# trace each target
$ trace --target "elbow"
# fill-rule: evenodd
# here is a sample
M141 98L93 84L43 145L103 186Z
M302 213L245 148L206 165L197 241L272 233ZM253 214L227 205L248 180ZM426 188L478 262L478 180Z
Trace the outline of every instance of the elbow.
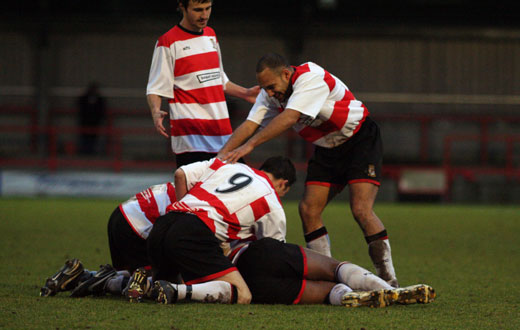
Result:
M184 180L185 174L182 168L178 168L174 173L174 179L176 183L179 182L183 182Z

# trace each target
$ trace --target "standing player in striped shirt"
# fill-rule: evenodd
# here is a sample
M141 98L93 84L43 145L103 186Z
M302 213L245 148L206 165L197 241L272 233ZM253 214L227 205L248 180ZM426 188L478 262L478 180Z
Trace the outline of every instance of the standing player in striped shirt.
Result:
M245 122L239 126L218 155L223 161L234 162L248 154L257 146L277 136L292 127L306 140L316 145L313 157L309 161L304 195L299 207L307 246L323 254L330 256L330 241L321 216L328 202L342 190L345 185L349 185L350 203L352 214L362 230L368 245L369 254L379 276L396 288L398 284L392 260L390 245L385 227L372 209L379 188L382 159L382 143L378 126L369 116L368 110L360 101L355 98L344 83L321 67L309 61L299 66L290 66L285 58L277 54L267 54L260 59L256 69L258 82L263 89ZM256 132L261 125L263 130Z
M257 170L241 163L227 164L216 158L183 166L175 171L175 182L177 202L167 208L168 213L157 219L147 239L149 255L158 280L167 279L179 272L187 285L216 281L226 281L237 289L237 303L250 303L251 294L246 283L236 268L224 254L221 245L228 242L253 240L268 237L278 240L285 240L286 228L285 214L279 198L285 194L296 179L295 168L289 159L281 157L271 157Z
M214 30L207 25L212 9L212 0L179 0L178 4L183 16L181 22L159 38L154 51L147 88L147 99L156 130L165 137L171 136L171 146L176 158L177 167L197 161L213 159L232 133L226 101L225 94L241 98L253 104L260 90L259 85L247 89L230 81L224 72L219 44ZM169 99L169 132L163 124L163 120L168 114L161 110L162 98Z

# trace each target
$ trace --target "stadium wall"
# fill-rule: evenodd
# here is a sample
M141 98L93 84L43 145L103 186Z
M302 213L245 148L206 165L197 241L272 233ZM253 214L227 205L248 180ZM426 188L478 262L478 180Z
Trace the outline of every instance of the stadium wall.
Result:
M358 97L366 102L383 103L382 111L417 112L429 113L433 110L448 113L458 112L487 113L491 104L495 113L512 113L518 105L518 100L510 97L520 94L520 34L513 31L463 30L459 29L447 30L434 29L421 31L380 30L370 33L338 27L334 34L318 28L312 30L304 40L303 47L296 53L284 36L262 28L255 33L237 32L240 28L230 23L218 22L215 26L222 46L225 69L231 79L246 86L255 84L254 70L257 59L266 52L273 51L281 53L296 61L315 61L345 81ZM98 81L109 93L111 104L116 107L146 108L144 95L153 48L157 37L171 26L172 22L151 27L145 24L127 31L120 27L113 27L102 31L86 24L84 29L62 26L50 30L43 45L32 34L0 31L0 76L1 96L0 103L32 102L35 94L36 74L44 64L50 104L57 106L67 106L91 80ZM407 104L406 95L440 94L447 98L447 102L434 108L420 102ZM399 94L406 102L389 104L373 93L381 95ZM483 95L496 96L486 103L470 97ZM469 96L469 102L462 104L450 96ZM43 63L38 59L43 50L49 59Z

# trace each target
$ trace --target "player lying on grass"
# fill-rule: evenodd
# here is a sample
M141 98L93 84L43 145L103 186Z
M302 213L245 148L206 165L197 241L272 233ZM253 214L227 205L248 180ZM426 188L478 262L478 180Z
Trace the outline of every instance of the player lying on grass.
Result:
M249 248L233 254L238 261L238 269L246 273L246 282L251 285L254 293L252 302L263 303L320 303L328 301L334 304L342 303L348 306L364 305L382 307L394 302L429 302L435 295L428 286L418 286L391 292L392 287L366 270L352 264L339 262L310 251L306 251L292 244L278 245L261 240L252 244ZM215 301L227 303L234 301L233 287L223 280L190 285L173 285L165 281L158 281L155 286L158 301L166 303L184 299L211 302ZM97 275L73 289L73 296L110 292L120 294L122 285L115 285L123 275L116 276L115 271L105 271L110 265L106 265ZM80 265L78 261L73 260L55 275L59 283L53 286L59 291L64 288L61 283L79 283ZM144 270L140 268L135 274L130 286L134 298L139 298L145 293L152 294L151 286ZM372 292L354 292L345 285L336 285L342 281L357 290L377 290ZM140 193L127 202L141 200L144 195L153 196L153 194ZM278 256L277 263L271 263L271 259L264 256ZM165 194L169 189L156 190L150 191L159 191ZM156 195L154 200L161 200L161 196ZM259 258L253 251L265 258ZM76 278L71 278L73 274L78 274ZM285 292L285 287L293 289ZM160 212L166 208L158 207ZM128 255L128 259L132 259L132 255ZM284 289L276 291L277 287ZM155 220L152 215L151 223ZM287 267L290 271L285 273ZM273 267L277 272L272 271Z
M402 288L394 288L385 281L362 267L348 262L340 262L309 249L270 238L264 238L236 248L229 256L246 282L252 294L252 303L267 304L322 304L343 305L349 307L367 306L372 307L383 307L395 304L429 303L434 300L436 294L433 288L424 284L420 284ZM169 304L182 300L191 300L206 301L189 297L190 286L174 284L163 280L155 281L152 290L149 283L142 285L143 291L160 303ZM224 291L222 296L229 297L230 292Z
M233 255L233 259L252 293L252 303L283 304L317 304L321 303L351 307L367 306L372 307L383 307L394 304L430 303L435 299L435 291L429 286L422 284L401 288L389 288L387 283L363 268L351 263L338 261L302 247L266 238L251 243L247 248ZM218 281L189 285L172 283L164 280L156 281L152 288L152 278L147 276L145 269L138 269L134 274L131 281L135 283L141 295L151 298L161 303L168 304L185 301L229 303L236 302L236 295L231 285L223 281ZM91 282L93 290L79 281L79 276L84 270L78 259L67 261L66 265L57 274L57 289L52 293L73 289L71 286L78 285L84 290L75 289L73 296L110 293L116 295L124 295L128 288L124 289L116 284L121 276L115 273L105 276L99 276L95 283ZM62 289L62 283L69 283L70 279L70 284Z

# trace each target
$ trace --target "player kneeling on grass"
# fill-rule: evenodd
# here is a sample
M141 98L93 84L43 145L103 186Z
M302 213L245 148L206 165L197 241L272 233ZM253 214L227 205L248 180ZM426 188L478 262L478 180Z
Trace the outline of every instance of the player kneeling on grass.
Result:
M167 209L173 213L164 216L171 220L161 220L160 215L166 213L165 208L142 207L146 199L148 203L159 198L148 191L134 198L146 216L131 223L125 211L121 226L109 226L109 242L114 266L119 259L125 261L117 263L122 267L126 263L132 266L149 264L143 244L155 219L168 229L172 223L183 223L179 216L190 225L188 229L180 227L179 232L169 230L168 235L186 234L189 230L204 232L195 234L193 241L214 253L188 257L186 262L179 269L187 282L192 276L199 276L205 280L223 280L233 285L238 291L238 302L249 302L250 294L245 283L234 266L224 257L219 244L227 241L265 237L284 239L286 229L285 216L279 198L285 194L296 178L294 166L289 159L281 157L272 157L263 164L259 171L242 164L227 165L217 159L187 165L176 171L176 185L182 188L176 191L177 198L188 196L182 203L174 203ZM72 296L82 296L110 291L116 274L110 265L106 265L94 276L83 268L77 260L69 260L62 269L47 281L41 292L41 296L48 296L60 291L73 289ZM128 298L139 301L147 281L140 283L137 279L145 278L144 272L138 272L128 286ZM164 279L170 280L177 275L171 265L162 255L156 253L155 258ZM198 256L206 262L207 269L202 270L200 259L190 265ZM120 275L117 286L120 290L127 278ZM160 250L162 243L156 240L153 246ZM213 197L210 201L206 201L206 192ZM207 238L205 246L201 244L202 237ZM172 247L176 240L172 239L167 241ZM186 246L182 245L178 250L184 252ZM156 229L158 238L163 233ZM139 261L138 255L146 256ZM200 275L203 271L211 274ZM212 190L209 194L206 189ZM191 281L201 280L196 278Z
M291 161L284 157L271 157L257 170L241 163L227 164L216 158L207 161L194 163L180 167L175 173L175 182L177 202L168 207L168 213L156 220L147 240L148 251L157 280L167 280L178 272L187 285L219 281L228 282L236 291L236 303L249 303L252 297L249 289L236 267L226 256L221 246L230 242L244 240L252 240L269 237L279 240L285 240L286 228L286 218L280 198L285 195L296 179L295 168ZM129 295L133 297L132 287L134 283L130 283Z
M150 266L147 254L146 239L157 217L166 213L166 207L176 201L175 190L173 183L166 183L152 186L138 193L116 207L109 219L107 229L112 265L108 264L100 266L100 270L96 272L85 270L81 262L76 259L67 260L64 266L55 274L47 279L45 285L41 289L40 296L52 296L59 292L72 290L72 297L80 297L92 294L103 294L107 292L114 294L120 294L129 281L130 275L137 268Z

